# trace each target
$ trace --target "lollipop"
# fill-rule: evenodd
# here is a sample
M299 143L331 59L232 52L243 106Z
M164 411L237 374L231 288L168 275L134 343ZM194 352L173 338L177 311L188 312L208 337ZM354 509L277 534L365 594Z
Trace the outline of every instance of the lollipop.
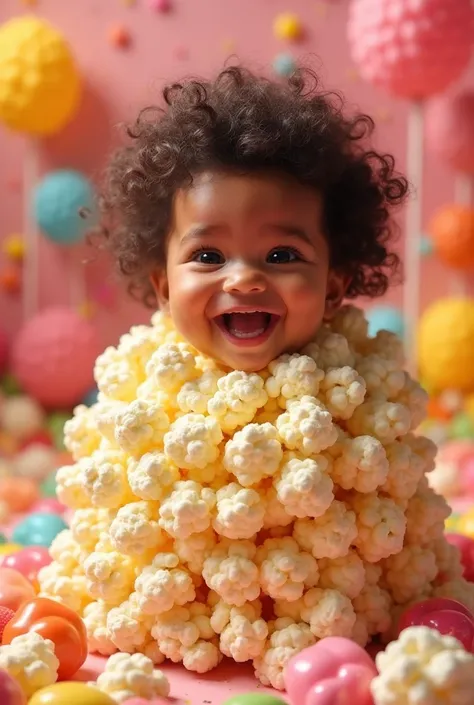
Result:
M461 205L452 205L443 208L436 213L431 223L430 232L435 251L440 260L444 262L448 267L460 271L466 271L474 266L474 210Z

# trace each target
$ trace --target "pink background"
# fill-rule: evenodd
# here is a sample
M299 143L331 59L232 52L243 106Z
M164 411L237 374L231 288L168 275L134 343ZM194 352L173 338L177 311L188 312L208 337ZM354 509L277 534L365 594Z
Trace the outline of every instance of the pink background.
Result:
M38 0L32 11L55 24L69 40L86 84L85 95L81 109L74 121L62 134L41 144L41 171L62 167L77 168L96 178L117 133L115 127L120 121L133 119L140 107L154 102L164 81L191 74L207 75L219 69L228 55L233 53L250 66L267 71L278 53L291 51L295 57L319 56L323 64L322 75L326 88L343 90L350 106L372 114L378 125L376 140L378 147L396 154L399 169L404 169L407 107L359 80L351 63L346 38L347 0L221 0L172 0L175 10L166 15L151 10L147 0L139 0L131 7L121 0ZM0 127L0 241L9 234L22 231L23 196L18 184L21 179L25 149L22 139ZM58 303L79 303L78 294L71 294L71 283L85 253L61 250L43 239L40 250L41 285L40 290L40 307ZM104 343L113 342L132 322L146 321L148 313L121 294L112 308L99 307L94 320L99 326ZM436 207L453 199L453 173L428 153L426 157L424 215L426 224ZM453 283L443 266L431 258L423 263L423 305L453 288ZM278 12L295 12L304 24L307 36L304 42L291 46L273 37L273 21ZM21 323L21 300L0 292L0 322L11 336ZM89 251L85 256L97 258L85 267L86 283L91 296L102 281L111 282L110 268ZM131 33L132 45L126 51L109 46L107 36L110 26L122 23ZM21 0L0 0L0 23L27 10ZM401 287L390 291L389 302L400 303ZM474 74L472 70L462 81L472 83Z

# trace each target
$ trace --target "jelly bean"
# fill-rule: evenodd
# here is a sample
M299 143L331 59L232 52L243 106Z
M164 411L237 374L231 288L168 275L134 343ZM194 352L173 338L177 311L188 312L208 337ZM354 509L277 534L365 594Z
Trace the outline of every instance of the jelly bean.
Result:
M6 568L0 567L0 606L7 607L15 612L22 603L35 597L35 591L32 584L19 572L10 568Z
M420 619L431 614L446 610L460 612L472 620L474 620L473 616L469 609L459 602L448 598L431 598L417 603L404 611L401 615L398 624L398 633L411 626L415 626L420 624Z
M38 499L39 495L38 489L36 484L32 479L17 477L4 477L0 479L0 500L5 501L12 512L18 513L27 511L34 503Z
M115 701L109 696L93 686L80 682L71 681L67 682L57 683L43 688L35 693L29 701L27 705L116 705Z
M53 600L38 597L22 604L11 621L5 627L2 640L3 644L9 644L16 637L34 630L46 639L50 639L55 645L55 654L59 661L58 679L62 680L72 677L84 663L88 655L87 640L87 635L84 623L76 613L67 607Z
M0 670L0 701L1 705L26 705L26 697L17 681L12 678L9 673L3 670Z
M36 580L39 570L45 566L50 564L52 559L47 548L42 546L24 548L14 554L6 556L1 559L0 565L3 567L11 568L16 570L27 578L31 583Z
M266 694L248 693L234 696L223 703L223 705L285 705L284 701L276 697Z
M23 548L24 547L19 544L13 543L7 543L0 545L0 556L10 555L23 549Z
M39 513L30 515L15 527L13 534L13 539L19 543L28 546L44 546L49 547L57 534L67 528L66 522L60 517L54 514L48 513Z
M39 500L35 503L31 509L31 512L36 513L51 513L56 514L62 516L67 511L67 507L61 503L53 497L46 497Z

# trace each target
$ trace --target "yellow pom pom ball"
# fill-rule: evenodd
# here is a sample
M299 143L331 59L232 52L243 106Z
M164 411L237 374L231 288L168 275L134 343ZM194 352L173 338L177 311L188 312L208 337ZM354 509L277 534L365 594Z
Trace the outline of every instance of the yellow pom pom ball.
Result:
M277 16L274 23L274 34L279 39L293 41L300 39L303 32L302 24L297 16L291 13L284 13Z
M69 46L61 34L46 22L35 17L23 16L8 21L0 27L0 119L9 127L15 130L38 136L46 136L56 133L66 125L73 116L78 106L81 92L81 82Z
M446 298L438 301L428 308L421 319L419 327L419 365L420 375L431 388L440 391L447 389L455 389L465 392L474 392L474 300L458 298Z

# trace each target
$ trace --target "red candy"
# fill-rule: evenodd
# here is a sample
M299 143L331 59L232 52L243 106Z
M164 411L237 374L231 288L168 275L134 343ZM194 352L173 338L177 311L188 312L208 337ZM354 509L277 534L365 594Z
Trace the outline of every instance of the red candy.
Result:
M15 613L14 611L6 607L0 606L0 642L1 644L4 629L10 620L14 617Z
M52 559L47 548L39 546L25 548L13 554L2 557L0 564L1 567L9 568L19 572L30 581L34 582L40 569L50 564Z
M17 681L12 678L6 671L0 669L0 701L1 705L26 705L26 697Z
M433 598L428 600L418 603L405 611L401 616L398 627L399 633L408 627L422 625L435 629L443 635L449 635L458 639L468 651L474 652L474 618L471 612L463 605L457 601L446 598Z

